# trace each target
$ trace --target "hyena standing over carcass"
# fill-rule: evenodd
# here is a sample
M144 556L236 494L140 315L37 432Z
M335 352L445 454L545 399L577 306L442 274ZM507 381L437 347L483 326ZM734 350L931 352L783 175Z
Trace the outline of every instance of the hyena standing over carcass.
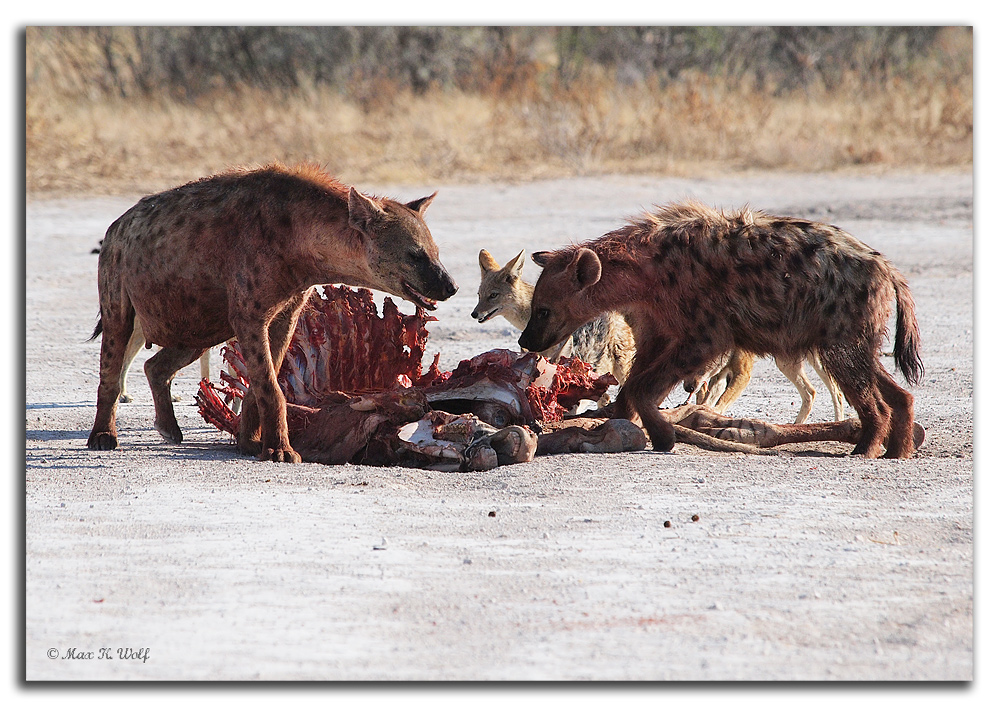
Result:
M370 287L402 297L428 310L455 293L456 286L439 261L438 249L422 216L435 195L404 204L385 198L368 198L313 165L288 168L278 165L252 170L233 170L142 199L109 227L100 252L98 270L100 317L93 335L103 334L96 419L87 446L103 451L118 446L115 420L124 356L137 317L147 343L164 347L144 364L154 401L156 430L169 441L182 441L170 395L170 384L177 371L200 357L206 349L236 336L242 348L252 388L244 400L239 439L240 449L264 460L300 462L288 439L285 399L276 379L300 312L313 285L331 283Z
M914 303L905 279L884 256L836 227L795 218L777 217L746 208L729 213L691 202L666 206L594 241L553 252L534 253L534 260L544 268L535 288L530 319L519 344L532 351L542 350L601 312L615 309L629 315L637 345L631 374L619 392L614 411L615 417L640 417L656 450L672 449L676 431L657 408L672 388L735 346L756 355L769 355L798 360L815 351L860 418L863 433L853 452L873 459L884 442L887 458L909 458L913 451L913 397L896 383L878 360L894 299L897 313L894 358L907 382L914 385L922 374Z

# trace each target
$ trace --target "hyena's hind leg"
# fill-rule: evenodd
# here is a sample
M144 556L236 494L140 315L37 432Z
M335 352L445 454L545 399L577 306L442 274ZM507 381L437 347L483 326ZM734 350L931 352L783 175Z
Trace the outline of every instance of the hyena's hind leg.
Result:
M127 347L133 333L134 313L130 304L126 303L117 310L110 306L102 307L101 318L94 336L101 334L100 379L98 388L96 417L87 444L88 448L94 450L109 450L117 448L116 413L121 387L121 381Z
M131 403L135 398L127 392L127 375L132 363L145 342L143 330L137 316L133 324L133 331L127 346L122 370L120 378L120 391L119 403ZM210 378L210 357L211 349L204 352L200 359L201 378ZM176 402L182 400L181 396L173 394L171 399Z
M884 400L890 408L890 425L888 435L885 441L885 458L894 458L905 459L912 456L914 449L914 438L913 434L914 420L914 411L913 396L901 387L896 382L878 361L876 374L878 387Z
M128 340L124 356L123 365L120 376L120 386L119 403L128 403L132 402L134 398L127 392L127 375L131 365L144 343L144 334L138 319L134 317L132 334Z
M865 351L860 346L819 352L827 370L839 385L846 399L856 410L861 423L861 436L852 453L868 458L876 458L880 455L882 443L888 435L891 421L891 409L882 396L875 366L880 367L880 363L875 359L876 351ZM910 424L908 431L910 448L912 429Z
M180 444L183 437L175 416L170 389L171 382L178 371L196 360L204 353L205 349L197 348L183 348L165 347L155 354L145 363L145 371L153 397L155 414L154 427L165 440Z

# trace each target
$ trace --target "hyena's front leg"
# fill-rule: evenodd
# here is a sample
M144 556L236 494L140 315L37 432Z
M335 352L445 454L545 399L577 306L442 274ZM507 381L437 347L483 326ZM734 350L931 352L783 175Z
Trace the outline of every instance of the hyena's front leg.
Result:
M662 346L663 342L657 341L643 346L636 354L629 378L620 389L615 408L615 416L634 421L636 415L640 418L654 449L658 451L671 451L677 438L673 426L659 410L659 406L668 392L682 380L683 375L672 362L675 355L674 347Z
M132 334L134 311L114 311L110 307L102 308L101 317L102 337L100 363L100 379L97 397L97 410L94 424L87 443L88 448L94 450L109 450L117 448L116 410L121 390L121 378L127 346Z
M243 403L238 441L241 451L252 453L256 448L255 432L259 421L260 438L258 459L294 463L302 461L300 455L293 450L289 440L286 413L286 402L277 380L277 372L273 363L268 323L246 317L234 317L233 326L242 349L251 388Z

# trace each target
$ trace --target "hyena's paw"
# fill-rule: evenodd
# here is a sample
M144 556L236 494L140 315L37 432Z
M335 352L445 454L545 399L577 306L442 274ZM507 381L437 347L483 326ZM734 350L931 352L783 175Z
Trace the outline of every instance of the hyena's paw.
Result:
M301 463L302 460L300 455L292 449L276 449L266 448L261 451L257 458L261 461L268 461L290 463Z
M675 444L675 432L671 424L667 424L664 428L660 429L653 427L647 427L648 436L655 451L668 452L672 450Z
M875 459L881 456L880 444L876 447L869 444L858 444L851 452L851 456L857 456L862 458Z
M133 402L134 398L130 394L126 393L122 393L119 397L119 403L129 403Z
M172 421L172 423L162 423L156 420L153 426L166 441L180 444L183 440L183 435L176 421Z
M90 435L88 439L87 445L89 449L99 451L106 451L115 449L118 446L116 433L110 432L98 432L94 431Z

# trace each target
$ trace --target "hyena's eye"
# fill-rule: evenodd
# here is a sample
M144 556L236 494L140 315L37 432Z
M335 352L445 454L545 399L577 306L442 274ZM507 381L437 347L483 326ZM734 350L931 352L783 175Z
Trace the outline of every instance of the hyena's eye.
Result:
M537 311L537 315L539 319L543 320L548 318L550 314L549 310L545 308L542 308Z
M493 292L489 294L488 299L491 300L489 301L494 300L498 297L499 293L497 292Z
M423 253L417 250L407 251L407 258L412 262L418 262L422 259Z

